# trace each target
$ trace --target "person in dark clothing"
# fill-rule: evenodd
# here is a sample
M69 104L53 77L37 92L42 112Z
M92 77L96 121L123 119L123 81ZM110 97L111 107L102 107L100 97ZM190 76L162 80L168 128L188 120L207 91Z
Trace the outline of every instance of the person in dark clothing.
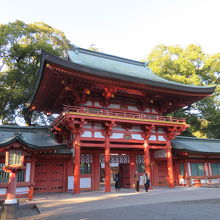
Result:
M119 173L116 173L114 177L115 185L115 190L118 191L120 190L120 177Z
M143 176L143 181L145 188L145 190L147 193L150 186L150 179L147 172L145 170L145 174Z
M139 192L140 179L140 175L139 177L138 172L136 172L134 178L135 185L136 191L137 192Z

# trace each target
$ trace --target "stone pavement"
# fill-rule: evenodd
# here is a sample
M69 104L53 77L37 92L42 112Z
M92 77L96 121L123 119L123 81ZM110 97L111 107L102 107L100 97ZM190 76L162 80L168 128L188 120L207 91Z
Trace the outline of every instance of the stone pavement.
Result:
M206 208L208 203L212 207L210 204L219 204L213 212L218 212L220 208L218 208L220 203L220 188L213 188L177 187L173 189L165 188L155 188L146 193L142 188L139 194L132 189L123 189L118 192L105 193L100 191L96 192L83 192L79 195L74 195L66 193L59 193L36 195L32 201L27 203L36 203L41 213L42 214L34 216L19 219L25 220L38 219L38 220L55 219L63 220L64 219L83 220L98 219L102 220L115 219L139 219L149 219L144 214L151 212L148 210L156 210L150 219L161 219L157 216L160 211L164 210L165 212L163 219L195 219L188 214L190 218L170 218L167 213L175 214L175 207L177 208L186 207L182 209L182 213L186 213L186 210L195 206L200 207L203 211L205 206ZM134 208L138 211L136 218L131 216L136 212L131 210ZM220 218L211 218L210 215L208 219L220 219ZM177 214L181 214L181 209L179 210ZM119 217L122 212L124 217ZM85 212L87 217L81 217L85 215ZM117 214L117 216L113 216Z

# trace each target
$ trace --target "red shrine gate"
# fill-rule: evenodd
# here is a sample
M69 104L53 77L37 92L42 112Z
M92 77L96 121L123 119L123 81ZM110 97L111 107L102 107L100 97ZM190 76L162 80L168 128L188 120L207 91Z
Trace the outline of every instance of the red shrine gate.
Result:
M170 141L182 132L188 127L184 119L169 117L164 115L191 104L208 96L214 91L214 87L199 87L172 82L161 78L150 71L144 63L96 52L89 51L81 48L74 48L69 53L69 60L64 60L50 54L45 53L42 60L37 88L29 110L35 110L42 111L48 114L57 113L61 115L53 122L51 130L54 134L58 142L67 144L68 148L74 150L74 158L66 161L67 171L63 181L69 180L74 193L80 193L80 188L99 189L100 181L100 175L104 167L105 192L111 191L111 154L129 155L129 163L119 163L119 170L122 174L122 182L124 187L133 187L133 177L136 170L141 174L145 171L149 173L153 185L168 185L174 187L173 161ZM90 165L83 163L80 157L84 154L90 154L92 158ZM104 166L100 168L100 157L103 153ZM58 182L56 190L60 190L63 186ZM59 179L63 177L54 177L51 172L52 179ZM140 165L137 157L142 156ZM90 171L83 174L83 169ZM44 172L40 170L40 176ZM41 176L37 179L45 178Z

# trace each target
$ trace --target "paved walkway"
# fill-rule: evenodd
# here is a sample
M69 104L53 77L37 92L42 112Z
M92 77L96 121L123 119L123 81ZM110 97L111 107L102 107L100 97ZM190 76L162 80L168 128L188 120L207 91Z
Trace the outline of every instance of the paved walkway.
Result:
M91 218L82 218L80 217L83 213L100 212L104 210L115 209L121 208L122 211L125 207L127 211L132 207L142 206L149 207L149 205L167 203L191 201L190 203L195 205L199 201L205 200L209 201L214 201L215 200L219 202L220 196L220 188L211 188L177 187L173 189L165 188L156 188L146 193L142 189L140 193L136 193L133 189L122 189L121 191L117 192L106 193L102 192L83 192L79 195L74 195L66 193L62 193L44 194L35 196L31 203L36 203L41 213L42 214L35 216L21 219L27 220L34 219L38 220L53 219L61 219L86 220ZM90 219L104 219L105 218L96 217ZM141 217L136 219L142 219ZM110 219L115 219L113 218L107 218Z

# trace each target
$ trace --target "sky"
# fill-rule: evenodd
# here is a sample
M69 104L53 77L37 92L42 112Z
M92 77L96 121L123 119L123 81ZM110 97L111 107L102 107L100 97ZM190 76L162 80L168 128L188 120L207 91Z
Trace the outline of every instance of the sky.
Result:
M142 60L152 51L154 47L160 44L171 45L179 45L183 47L193 43L201 46L204 51L209 54L220 53L220 30L219 26L220 16L219 10L220 6L220 0L58 0L0 0L0 24L6 24L20 19L26 23L43 22L51 26L64 32L67 38L78 47L87 48L92 45L102 51L114 55L136 60Z

